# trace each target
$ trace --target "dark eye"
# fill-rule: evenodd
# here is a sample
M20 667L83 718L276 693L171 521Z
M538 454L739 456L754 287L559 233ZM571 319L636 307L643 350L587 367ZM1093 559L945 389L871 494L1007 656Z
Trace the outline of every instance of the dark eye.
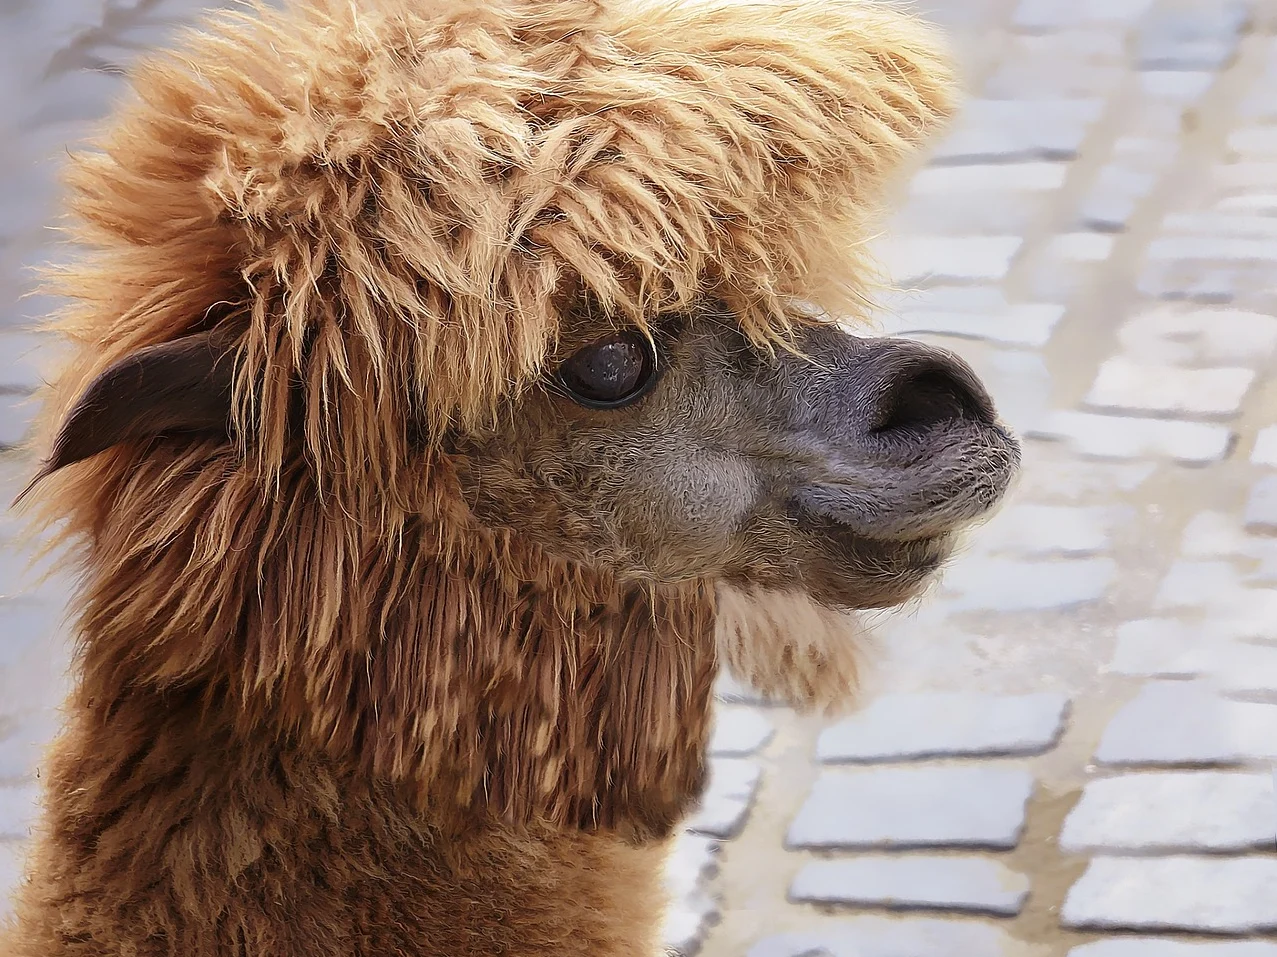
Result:
M616 408L634 401L646 394L655 380L657 369L656 355L649 340L636 331L627 331L595 342L581 349L564 362L557 374L558 382L576 402L584 406L596 408Z

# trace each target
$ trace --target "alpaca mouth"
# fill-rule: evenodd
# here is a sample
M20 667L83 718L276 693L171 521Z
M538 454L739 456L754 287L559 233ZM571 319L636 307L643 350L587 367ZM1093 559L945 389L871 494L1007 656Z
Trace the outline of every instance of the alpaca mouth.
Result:
M999 423L968 422L961 428L950 425L941 441L922 442L906 452L897 442L867 463L858 461L852 469L834 469L830 479L804 484L792 490L792 503L800 514L841 527L841 534L863 540L902 544L940 538L978 520L1000 503L1019 468L1021 452L1017 439Z

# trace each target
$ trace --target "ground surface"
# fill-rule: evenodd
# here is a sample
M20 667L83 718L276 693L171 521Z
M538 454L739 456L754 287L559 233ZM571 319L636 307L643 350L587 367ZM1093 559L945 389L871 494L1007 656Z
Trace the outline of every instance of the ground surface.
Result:
M1026 471L1009 507L979 534L925 603L885 620L869 709L855 719L828 727L725 691L710 795L675 857L671 943L715 957L1277 957L1277 537L1277 66L1277 0L931 0L930 12L952 29L968 69L972 98L960 125L916 178L883 252L898 281L913 290L884 309L882 331L922 336L960 351L986 376L1011 422L1027 437ZM7 0L0 14L0 446L21 437L43 348L20 329L44 304L16 297L29 286L23 268L56 256L48 223L57 153L103 111L118 88L117 69L201 5L191 0ZM37 791L38 745L51 734L64 684L63 581L31 587L13 520L0 516L0 889L14 882ZM27 463L0 452L0 492L7 501Z

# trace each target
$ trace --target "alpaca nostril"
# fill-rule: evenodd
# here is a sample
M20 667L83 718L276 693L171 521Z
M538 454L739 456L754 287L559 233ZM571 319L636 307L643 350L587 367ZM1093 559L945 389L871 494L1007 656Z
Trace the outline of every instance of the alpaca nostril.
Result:
M873 431L877 433L922 433L945 423L965 421L991 425L996 419L991 400L971 370L957 360L935 357L922 365L898 374L886 387L880 399Z

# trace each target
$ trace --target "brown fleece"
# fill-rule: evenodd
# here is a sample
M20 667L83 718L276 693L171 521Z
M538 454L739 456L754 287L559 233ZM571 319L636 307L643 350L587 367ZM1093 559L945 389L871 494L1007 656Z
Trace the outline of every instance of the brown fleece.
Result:
M928 30L900 13L857 1L689 6L580 0L315 0L224 15L136 70L134 97L69 173L74 234L84 251L56 282L71 303L55 324L75 353L48 397L44 443L88 385L123 358L211 327L236 353L230 443L215 435L113 434L104 451L48 478L34 492L82 563L75 690L44 773L47 803L14 919L0 935L6 957L479 957L650 957L658 948L661 864L668 836L699 794L715 664L715 582L651 584L550 555L514 531L481 527L465 507L444 449L447 436L483 428L545 372L571 307L587 297L614 326L688 308L709 294L725 302L755 345L783 345L807 315L790 301L838 312L861 298L871 276L861 248L887 175L950 112L948 68ZM157 433L174 419L148 407Z

